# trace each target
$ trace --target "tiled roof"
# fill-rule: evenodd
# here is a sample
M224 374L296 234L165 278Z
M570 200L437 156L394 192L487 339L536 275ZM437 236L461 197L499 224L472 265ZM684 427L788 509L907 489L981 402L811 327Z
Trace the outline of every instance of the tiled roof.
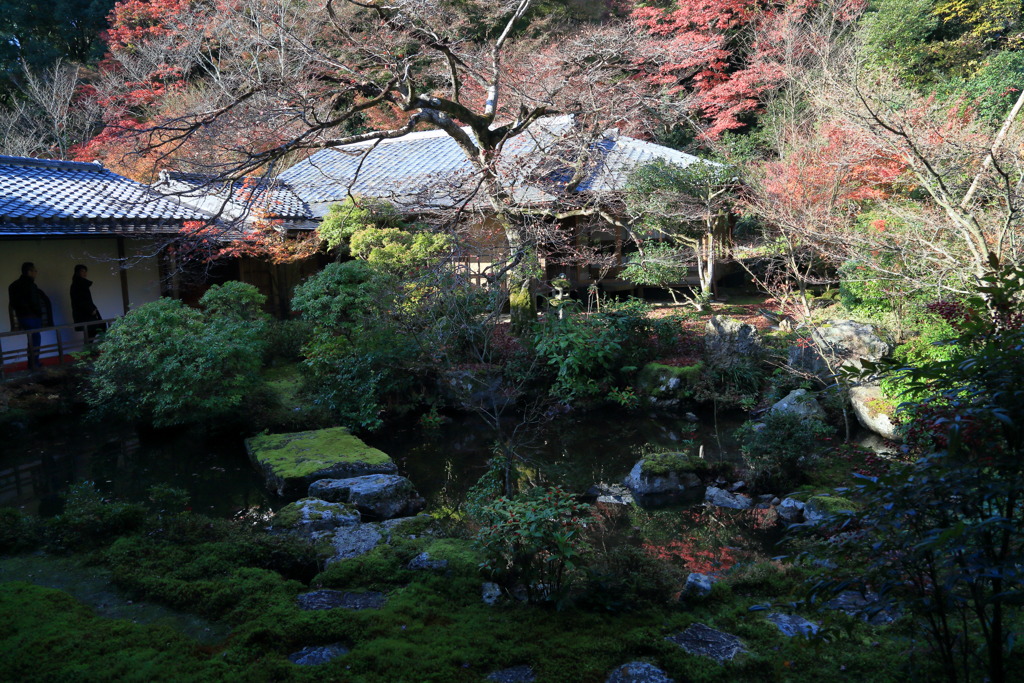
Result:
M217 182L207 175L170 172L161 172L161 182L154 186L159 191L175 195L185 204L231 219L245 219L256 214L261 217L291 221L306 221L314 218L310 208L282 179L248 178L238 181Z
M317 215L323 215L330 204L345 199L349 194L384 198L413 210L449 206L471 197L476 190L475 171L453 138L440 130L415 133L394 139L354 144L320 151L282 173L280 177L309 204ZM571 176L569 157L562 163L551 160L560 137L571 125L570 117L551 117L537 122L529 131L510 140L503 151L504 168L500 170L511 176L511 185L519 201L537 203L552 201ZM699 161L697 157L619 134L613 130L590 146L589 174L577 188L577 192L603 193L624 189L630 171L657 158L683 166ZM577 155L568 144L567 156Z
M57 161L20 157L0 156L0 235L79 234L100 233L176 233L185 221L206 219L204 214L157 195L145 186L92 163Z

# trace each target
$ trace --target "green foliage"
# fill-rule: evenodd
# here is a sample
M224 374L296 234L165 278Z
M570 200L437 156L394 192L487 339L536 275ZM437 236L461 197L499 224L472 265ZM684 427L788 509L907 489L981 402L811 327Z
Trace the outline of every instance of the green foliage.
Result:
M385 272L398 275L414 273L426 268L435 267L442 256L451 252L454 242L450 236L421 230L413 231L396 228L369 227L358 231L351 236L350 249L353 256L364 259L373 266Z
M702 376L695 389L694 396L697 400L714 402L720 405L741 407L748 410L756 406L766 374L761 365L754 358L732 358L730 362L709 362L704 365Z
M621 278L640 285L667 288L670 284L682 282L688 274L689 268L688 262L689 254L674 245L666 243L659 243L647 247L642 256L639 252L630 255L621 274ZM675 300L675 291L669 291Z
M561 319L551 316L542 324L535 328L534 337L535 350L541 361L555 369L555 377L550 389L550 394L565 402L596 397L610 391L612 385L621 378L628 368L630 373L643 365L660 350L659 344L670 344L676 340L671 321L658 321L648 317L649 308L643 302L632 300L616 306L609 306L599 313L588 315L567 315Z
M754 485L764 490L780 491L791 490L806 481L807 470L815 455L821 451L834 431L819 419L808 418L792 412L770 411L761 423L747 422L736 431L736 438L740 443L745 462L752 469Z
M139 529L145 520L146 508L137 504L109 500L99 491L92 482L86 481L71 486L67 494L63 512L47 522L50 538L57 547L70 550L88 549L108 542L119 535Z
M1005 50L989 57L976 72L965 78L951 79L941 84L941 90L949 100L963 99L965 103L975 108L978 116L996 126L1000 126L1024 88L1024 52L1017 50Z
M11 554L30 550L38 546L41 540L41 530L37 519L19 510L9 507L0 507L0 555Z
M256 393L261 383L258 373L266 347L265 331L268 318L258 310L264 299L249 285L234 283L220 287L212 287L200 303L210 307L204 312L193 309L176 300L162 299L142 306L115 322L99 344L100 353L94 364L86 399L99 415L152 423L158 427L195 423L212 423L239 414L243 403Z
M308 321L318 329L339 332L350 328L379 309L388 309L392 304L396 291L396 281L364 261L356 260L342 263L333 262L297 287L293 293L292 307L301 312L302 319Z
M337 250L342 254L348 254L350 250L350 241L357 232L369 228L402 228L406 225L394 206L384 201L366 198L347 198L341 204L332 204L317 229L318 234L327 244L329 249Z
M735 182L736 171L729 166L704 163L695 163L683 167L661 160L657 160L638 169L631 174L626 187L626 201L630 214L636 216L636 227L646 235L666 234L690 244L707 232L708 227L704 221L705 204Z
M544 489L537 487L510 498L502 496L481 508L480 517L483 524L477 534L477 541L486 558L481 568L508 592L520 585L525 588L529 602L558 601L565 597L581 556L581 529L588 506L575 501L573 495L557 488Z
M925 432L930 438L912 437L912 442L931 445L935 450L904 470L868 479L841 492L864 505L860 511L832 519L831 525L856 524L864 533L855 540L847 538L822 551L860 560L868 566L855 577L839 574L823 578L815 588L824 595L852 584L868 583L900 608L909 611L930 643L949 680L972 679L980 667L989 681L1009 680L1015 628L1024 598L1020 559L1024 551L1024 456L1024 367L1020 362L1024 308L1020 295L1024 268L998 268L986 275L954 340L957 350L950 358L926 359L913 369L902 371L911 392L931 392L908 413L910 433ZM871 365L864 372L878 372L883 367Z
M897 347L892 354L892 360L904 367L917 367L936 362L951 361L959 355L960 349L950 341L957 337L956 331L946 320L932 313L923 313L918 316L918 335ZM920 400L931 393L934 388L915 386L906 373L892 373L879 380L884 396L897 402Z

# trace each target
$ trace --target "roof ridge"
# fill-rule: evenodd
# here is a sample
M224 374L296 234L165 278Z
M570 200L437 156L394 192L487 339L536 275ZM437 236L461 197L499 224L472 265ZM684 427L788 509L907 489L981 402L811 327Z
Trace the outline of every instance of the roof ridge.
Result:
M62 160L52 160L28 157L0 155L0 165L24 167L47 168L58 170L66 170L103 173L110 172L100 162L85 162Z

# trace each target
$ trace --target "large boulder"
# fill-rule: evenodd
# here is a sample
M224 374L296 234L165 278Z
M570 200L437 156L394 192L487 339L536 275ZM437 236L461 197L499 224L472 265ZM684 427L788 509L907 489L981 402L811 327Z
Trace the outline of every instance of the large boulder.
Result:
M893 404L883 397L881 387L876 384L867 384L851 388L849 393L852 406L858 421L863 427L886 439L897 442L902 440L892 419L894 408Z
M328 539L332 548L332 555L326 561L327 565L359 556L368 553L382 543L391 544L394 537L416 538L432 522L428 515L419 515L415 517L391 519L381 522L368 522L346 527L340 527L334 531Z
M265 477L268 488L281 496L297 498L305 494L311 483L323 478L346 478L374 474L391 474L397 472L397 466L385 453L369 446L343 428L326 429L285 434L261 435L247 439L245 443L250 459Z
M637 377L636 386L637 391L650 405L658 407L675 407L684 401L692 398L695 385L699 379L704 366L702 361L690 366L672 366L655 363L650 363L644 366Z
M792 391L785 397L773 405L770 409L770 413L789 413L797 415L802 418L810 418L825 419L825 413L814 396L802 388Z
M759 357L762 351L762 342L756 328L752 325L732 319L719 316L712 316L706 325L704 339L705 355L709 362L719 365L732 365L739 360Z
M788 363L792 367L809 372L825 379L830 376L842 366L860 367L862 360L875 362L889 355L893 349L893 345L881 337L876 328L871 325L850 320L836 320L812 329L809 336L811 343L805 343L792 347L789 352Z
M342 479L320 479L309 486L309 496L333 502L346 503L354 506L365 516L376 519L389 519L416 514L425 507L425 502L417 493L411 481L404 477L393 474L375 474Z

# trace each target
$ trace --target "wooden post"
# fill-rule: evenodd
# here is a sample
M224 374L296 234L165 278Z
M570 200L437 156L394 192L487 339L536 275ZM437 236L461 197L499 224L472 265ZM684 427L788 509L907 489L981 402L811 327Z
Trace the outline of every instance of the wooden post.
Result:
M125 315L129 312L129 295L126 266L126 252L123 236L117 236L117 246L119 270L118 269L122 297L123 311Z

